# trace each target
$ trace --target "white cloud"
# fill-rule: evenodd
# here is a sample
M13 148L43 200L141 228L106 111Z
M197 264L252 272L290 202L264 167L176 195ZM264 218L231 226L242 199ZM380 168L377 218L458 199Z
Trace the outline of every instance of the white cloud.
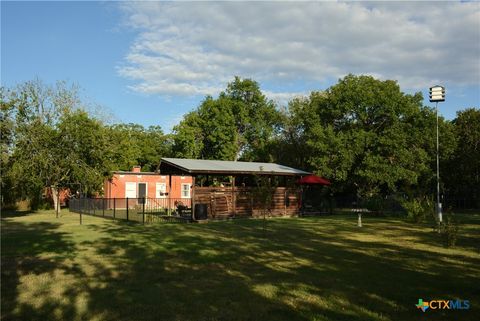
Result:
M299 97L309 96L309 92L274 92L266 90L263 90L263 92L268 99L270 99L280 106L287 106L289 101L290 101L294 98Z
M404 89L420 89L436 83L472 86L480 84L480 3L375 2L371 3L287 2L124 2L119 5L125 14L127 27L138 29L138 35L117 72L122 76L133 80L132 89L143 93L167 95L213 95L219 92L234 75L253 78L263 84L275 83L277 89L286 93L267 93L270 98L283 100L294 95L287 86L304 82L322 84L344 76L349 73L374 75L383 79L396 79ZM318 88L295 88L294 91L307 92Z

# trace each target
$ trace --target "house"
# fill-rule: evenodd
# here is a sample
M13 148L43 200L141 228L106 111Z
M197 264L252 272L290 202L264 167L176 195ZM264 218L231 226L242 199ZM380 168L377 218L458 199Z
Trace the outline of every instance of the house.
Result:
M58 195L54 195L54 194L51 187L45 187L43 190L42 195L42 199L44 200L53 207L54 207L54 197L58 197L58 200L61 207L66 206L68 203L69 198L71 194L70 189L66 188L60 188L58 192Z
M160 175L176 177L180 175L191 178L192 189L189 207L194 210L194 219L242 217L254 217L262 216L265 209L259 204L255 194L256 178L263 176L275 181L275 186L272 197L272 203L269 210L268 216L295 216L299 214L301 194L300 189L296 182L301 177L312 174L301 170L274 163L266 163L231 161L202 160L171 158L162 158L159 168Z
M104 198L110 199L117 198L132 198L160 199L165 198L182 200L189 200L191 197L192 181L192 177L188 175L164 175L154 172L141 172L141 166L134 166L131 171L115 171L110 179L105 180L104 185Z
M300 178L311 174L311 173L279 164L251 162L162 158L157 172L141 172L140 167L136 166L130 171L115 171L111 178L105 181L104 190L104 198L82 199L71 200L70 211L141 222L152 221L156 217L182 218L186 215L195 220L272 216L296 216L300 214L301 196L301 188L297 183ZM268 204L264 202L267 194Z

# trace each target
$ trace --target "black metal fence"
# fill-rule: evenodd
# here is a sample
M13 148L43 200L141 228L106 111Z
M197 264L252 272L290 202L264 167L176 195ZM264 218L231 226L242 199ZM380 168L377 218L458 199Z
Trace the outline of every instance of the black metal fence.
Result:
M443 201L443 208L447 209L458 210L479 210L480 208L480 200L476 199L468 198L445 198Z
M393 195L381 198L362 199L351 195L349 196L335 196L329 199L327 197L326 202L332 204L332 207L337 209L346 208L357 208L380 209L385 212L391 213L406 212L402 204L402 197ZM480 201L472 198L462 198L446 197L441 199L442 205L444 210L458 211L469 210L476 210L480 209ZM436 200L432 197L432 209L434 206Z
M143 223L162 222L188 222L192 220L191 199L181 198L87 198L78 198L69 200L69 210L76 213L95 216Z

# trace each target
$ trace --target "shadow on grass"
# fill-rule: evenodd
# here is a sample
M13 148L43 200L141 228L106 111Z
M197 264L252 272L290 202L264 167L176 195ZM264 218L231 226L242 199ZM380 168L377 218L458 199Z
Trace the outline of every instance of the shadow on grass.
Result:
M35 213L35 211L29 210L22 211L14 210L2 210L1 216L2 218L19 217L29 215Z
M416 316L417 310L413 307L419 297L453 297L478 296L471 283L478 274L479 260L459 255L449 255L450 260L462 263L447 262L436 253L397 246L348 239L348 234L363 233L353 226L332 229L337 233L330 233L328 227L321 232L312 230L313 225L322 221L292 221L292 226L285 221L269 221L267 235L264 240L260 220L215 223L204 226L149 227L138 236L138 227L130 227L131 231L126 231L124 226L108 227L108 234L117 239L126 233L137 238L117 243L105 239L97 250L104 255L127 249L121 260L127 258L128 266L139 266L139 269L128 270L127 278L132 280L131 286L138 286L139 279L146 283L140 287L156 292L149 282L159 270L162 275L158 291L170 294L156 303L164 307L164 314L154 316L170 319L200 319L206 315L215 319L281 319L284 314L289 319L359 320L408 319ZM439 312L434 318L449 319L445 312ZM455 315L455 319L469 319L470 315ZM149 253L157 253L152 258ZM240 302L240 306L235 306L235 302Z
M30 275L38 275L51 273L62 265L61 261L45 257L44 254L57 255L67 255L72 252L74 247L73 243L65 239L66 234L56 231L61 224L44 222L36 223L25 223L13 222L2 218L1 269L1 289L2 297L1 302L2 320L25 320L29 319L34 320L40 315L51 313L54 307L41 306L38 310L33 308L28 304L18 303L20 283L21 284L20 278ZM71 310L69 315L74 316L74 310ZM17 316L16 311L20 311Z
M266 233L262 232L262 220L245 220L198 225L164 224L148 226L118 222L87 224L84 228L97 233L98 238L84 240L76 244L74 249L67 236L56 231L57 226L40 225L33 229L29 226L9 226L14 230L26 229L25 234L32 234L31 240L46 240L46 248L33 246L32 257L47 249L58 248L57 254L65 255L69 252L82 253L73 260L59 258L55 263L57 267L47 266L31 273L38 274L59 270L70 277L62 286L62 300L47 299L39 305L19 302L20 292L9 293L10 309L17 309L6 317L23 319L175 320L412 320L420 318L421 312L414 307L419 298L430 299L460 298L478 302L480 295L475 283L479 276L479 259L451 251L443 255L436 252L368 238L381 230L386 238L400 237L406 235L426 244L432 241L426 233L406 225L388 229L393 222L379 219L370 228L358 229L353 221L340 221L334 217L282 220L268 220ZM435 311L428 316L430 320L472 320L473 311ZM19 287L18 279L10 285ZM18 244L22 250L26 244Z

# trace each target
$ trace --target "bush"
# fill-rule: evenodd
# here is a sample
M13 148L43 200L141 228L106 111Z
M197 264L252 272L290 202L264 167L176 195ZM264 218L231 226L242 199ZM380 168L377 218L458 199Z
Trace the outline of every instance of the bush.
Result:
M445 220L440 226L440 234L443 239L446 246L449 247L454 247L456 244L458 238L458 234L459 230L458 224L453 214L449 213L445 216Z
M391 215L397 215L404 212L404 208L401 204L401 200L403 200L402 196L394 194L384 196L380 195L376 195L369 198L367 200L362 202L362 207L366 208L370 211L378 215L382 216L386 214Z
M54 208L47 202L43 201L38 201L30 199L22 199L16 201L12 203L2 204L2 210L17 211L46 210Z
M413 221L413 222L418 223L423 222L428 215L434 215L433 207L433 203L431 199L427 197L421 197L419 198L415 198L407 199L402 201L402 207L407 211L407 217Z
M380 196L375 196L370 198L366 201L364 206L370 211L371 211L377 214L383 214L385 206L385 200Z

